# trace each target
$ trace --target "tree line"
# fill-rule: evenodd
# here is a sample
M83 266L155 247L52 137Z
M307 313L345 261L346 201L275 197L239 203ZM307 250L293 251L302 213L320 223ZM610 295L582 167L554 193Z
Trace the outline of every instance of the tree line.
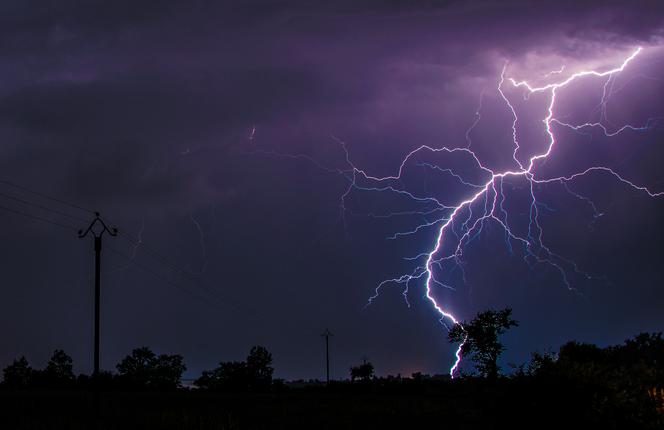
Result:
M374 393L378 394L405 393L421 396L426 393L454 400L462 405L478 405L478 412L491 416L511 410L517 405L521 418L535 420L543 414L570 417L584 417L582 422L603 423L612 428L661 428L664 423L664 340L661 333L641 333L618 345L604 347L574 341L564 344L555 352L535 352L525 364L511 365L512 371L505 374L498 363L505 349L500 336L518 324L509 308L480 312L474 318L451 327L447 340L461 347L465 367L452 379L447 376L432 376L415 373L409 377L393 376L375 377L374 364L367 360L349 368L349 380L331 382L325 390L321 381L287 384L273 378L272 354L262 346L252 346L244 361L222 361L214 368L205 371L193 382L200 392L277 392L299 386L312 392ZM135 349L117 364L114 373L103 372L94 377L74 374L71 357L61 350L56 350L43 369L33 369L23 356L4 368L0 385L5 391L43 389L87 390L97 388L113 391L164 391L181 389L182 375L186 368L182 355L156 354L147 347Z
M602 348L596 345L572 341L561 346L557 352L533 353L529 362L513 367L513 372L507 376L502 375L498 362L505 349L499 337L519 323L512 318L511 308L500 310L489 310L479 313L471 320L453 326L448 334L448 341L461 345L461 352L474 366L460 374L461 379L482 378L490 381L508 377L514 380L533 380L545 384L566 384L594 390L594 396L607 404L628 403L656 404L660 408L664 407L664 340L661 333L642 333L618 345ZM102 372L94 377L73 374L73 359L62 350L56 349L44 369L33 369L25 357L20 357L4 368L1 387L8 389L51 388L88 388L95 384L102 387L125 389L170 390L181 388L182 375L186 369L183 357L179 355L156 354L146 346L135 349L115 366L118 373ZM204 371L193 383L197 388L208 390L243 391L263 391L283 383L273 379L272 355L264 346L253 346L244 361L221 361L216 368ZM370 383L381 380L405 380L401 377L375 378L373 363L365 360L362 364L349 368L350 382ZM426 376L416 372L410 379L415 381L432 380Z
M30 366L27 359L22 356L3 369L3 379L0 387L13 390L36 389L55 389L98 388L132 390L174 390L182 387L181 380L186 367L182 355L155 354L148 346L135 349L115 366L118 373L103 371L93 377L83 374L76 376L73 371L73 359L61 349L55 350L44 369L35 369ZM265 390L273 384L272 354L263 346L253 346L244 362L222 362L214 369L205 371L193 382L198 388L213 390Z

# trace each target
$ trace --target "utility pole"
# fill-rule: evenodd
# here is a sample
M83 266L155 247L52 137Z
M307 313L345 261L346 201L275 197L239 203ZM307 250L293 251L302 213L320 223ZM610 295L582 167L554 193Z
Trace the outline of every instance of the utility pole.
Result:
M102 237L105 232L112 236L116 236L118 231L116 227L109 229L101 218L99 212L95 212L95 217L85 231L81 230L78 231L78 237L83 238L90 234L94 237L95 265L95 312L94 335L94 367L93 376L98 376L100 368L99 364L100 362L100 270L102 241Z
M325 329L324 333L321 335L325 338L326 350L326 385L329 385L330 378L329 363L329 337L333 336L333 334L328 330L330 329Z

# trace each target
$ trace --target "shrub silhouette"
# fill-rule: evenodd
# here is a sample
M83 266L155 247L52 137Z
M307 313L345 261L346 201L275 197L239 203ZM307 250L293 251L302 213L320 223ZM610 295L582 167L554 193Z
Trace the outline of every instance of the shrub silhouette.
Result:
M133 350L131 354L123 359L116 367L119 373L119 379L126 385L131 388L140 389L173 389L179 387L182 374L186 369L183 361L183 357L179 355L168 355L164 354L157 356L153 351L146 347L141 347Z

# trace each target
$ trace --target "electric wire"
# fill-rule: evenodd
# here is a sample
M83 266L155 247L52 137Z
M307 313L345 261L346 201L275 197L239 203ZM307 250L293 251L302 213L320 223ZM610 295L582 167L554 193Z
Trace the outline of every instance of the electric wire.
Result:
M42 192L36 191L29 188L4 179L0 179L0 184L4 184L11 187L36 195L45 199L51 200L57 202L61 204L66 205L79 210L90 213L95 213L95 211L70 202L64 200L60 198L54 197Z
M167 284L172 286L185 293L197 300L209 305L209 303L206 299L199 296L193 293L181 285L166 278L161 275L157 272L144 265L140 264L129 256L111 246L106 245L104 248L107 249L113 253L128 260L131 264L131 265L136 267L145 272L150 274L156 278Z
M47 211L78 221L83 222L88 222L84 219L59 210L50 208L46 206L28 201L5 193L0 192L0 196L20 203L38 208Z
M209 296L210 300L228 307L231 300L226 297L222 297L217 290L211 287L202 279L196 276L190 271L179 266L154 248L146 244L142 241L125 232L123 228L118 230L118 236L123 238L133 245L143 250L157 262L168 268L175 273L183 277L183 279L199 288L199 292ZM139 263L133 258L107 245L106 246L111 252L128 260L131 264L144 271L151 274L164 282L181 290L200 301L208 303L205 299L192 293L180 284L167 279L148 267ZM10 181L0 179L0 184L4 184L40 197L95 215L97 212L53 196L29 188ZM81 222L87 222L87 220L58 210L53 208L16 197L0 192L0 195L15 201L60 215ZM78 228L53 221L43 217L0 205L0 209L12 213L74 231L78 231ZM236 305L259 319L263 318L253 310L244 306ZM117 227L117 224L106 218L107 223Z
M3 210L9 212L29 218L54 225L63 228L75 231L79 230L77 228L72 226L63 224L35 215L24 212L8 207L0 205L0 210Z

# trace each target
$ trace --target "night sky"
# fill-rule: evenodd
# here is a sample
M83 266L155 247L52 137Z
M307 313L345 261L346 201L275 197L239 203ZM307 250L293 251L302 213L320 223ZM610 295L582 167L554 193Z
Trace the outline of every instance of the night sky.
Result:
M324 341L319 334L329 327L333 378L348 377L348 367L368 357L379 374L446 373L455 358L438 315L425 296L424 278L408 284L385 284L367 308L368 300L383 280L411 274L423 261L404 258L432 251L441 224L433 222L450 212L432 212L432 198L453 206L474 195L452 172L471 183L487 181L467 155L421 152L407 161L400 181L372 181L354 171L352 165L370 177L396 176L406 155L422 145L462 149L469 145L486 167L498 172L516 168L512 125L515 117L497 89L505 66L505 77L537 84L559 81L574 72L617 68L639 45L644 49L607 84L607 78L582 78L557 92L554 118L575 125L601 121L608 135L628 124L636 127L608 137L599 126L576 129L553 123L557 143L549 157L533 169L539 179L568 176L594 166L606 166L636 185L664 193L664 5L652 2L3 1L0 5L0 367L23 354L37 368L44 365L56 347L73 355L76 372L91 372L93 334L93 244L76 236L94 216L84 209L98 210L125 235L104 239L102 289L102 368L109 370L133 348L146 345L159 353L182 353L192 378L223 360L242 360L252 345L265 345L274 355L277 378L324 378ZM661 331L664 327L664 196L652 198L604 171L533 187L543 242L562 272L550 264L535 262L495 219L473 232L459 261L436 270L442 284L432 287L436 299L463 321L480 310L510 306L520 325L504 337L508 350L502 364L525 362L532 351L554 349L569 339L612 345L642 331ZM550 93L530 95L504 82L505 94L518 115L517 135L522 160L545 149L544 123ZM533 235L529 184L522 177L503 180L504 212L515 235ZM49 200L7 182L81 207ZM11 212L8 209L50 220L52 224Z

